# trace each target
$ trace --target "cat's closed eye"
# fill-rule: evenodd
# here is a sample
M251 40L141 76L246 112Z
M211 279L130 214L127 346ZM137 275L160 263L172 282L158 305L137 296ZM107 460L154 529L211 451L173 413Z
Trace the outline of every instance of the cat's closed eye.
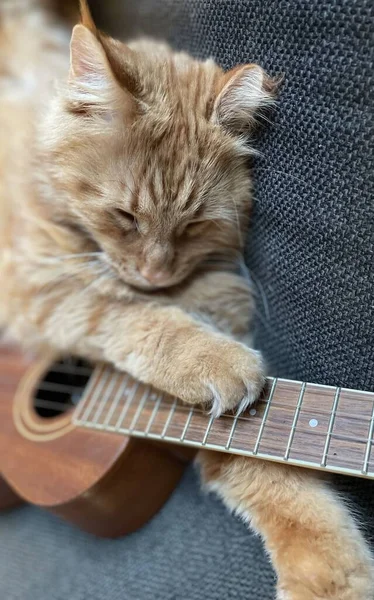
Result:
M190 236L194 236L197 235L203 231L207 225L208 222L205 220L202 220L198 221L193 221L189 223L185 229L185 233Z
M125 225L127 229L136 230L138 230L138 225L136 217L127 211L123 210L125 209L116 208L114 210L114 216L115 216L117 221L118 221L123 225Z

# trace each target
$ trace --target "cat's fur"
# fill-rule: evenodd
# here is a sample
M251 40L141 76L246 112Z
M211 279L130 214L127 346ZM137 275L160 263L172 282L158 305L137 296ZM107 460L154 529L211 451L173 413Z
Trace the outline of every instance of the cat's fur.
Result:
M69 65L69 30L61 23L53 21L46 1L18 0L7 4L0 0L0 278L0 321L18 339L30 347L77 353L94 360L106 360L144 381L192 403L205 401L217 415L240 404L242 409L255 398L263 382L260 356L244 344L252 305L248 283L236 273L211 271L205 260L218 253L234 258L240 254L250 208L250 182L247 166L248 150L241 133L250 132L257 112L271 101L273 83L257 65L246 65L225 73L212 61L197 62L185 54L175 54L166 46L146 40L126 46L97 32L85 7L83 24L74 28ZM372 600L373 572L371 555L349 512L327 484L311 472L206 452L199 455L204 481L261 534L279 575L278 598L288 600ZM52 77L59 82L57 91L51 84Z

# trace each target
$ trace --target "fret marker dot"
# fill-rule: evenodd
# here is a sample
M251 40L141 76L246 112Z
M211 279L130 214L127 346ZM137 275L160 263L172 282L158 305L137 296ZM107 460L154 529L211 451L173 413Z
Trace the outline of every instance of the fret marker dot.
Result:
M256 415L257 412L256 409L252 408L251 410L250 408L249 414L252 416Z
M317 419L311 419L309 422L310 427L314 428L318 426L319 423Z

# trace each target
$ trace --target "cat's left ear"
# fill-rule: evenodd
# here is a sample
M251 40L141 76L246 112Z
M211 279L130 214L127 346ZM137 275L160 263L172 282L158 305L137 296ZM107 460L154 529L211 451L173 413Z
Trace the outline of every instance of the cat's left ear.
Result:
M69 95L68 99L72 107L94 113L113 113L119 105L123 110L128 105L129 110L132 102L130 96L119 84L114 74L105 49L100 38L96 34L83 24L74 26L70 47L70 70L68 83Z
M70 63L69 82L70 99L78 105L84 105L87 109L104 108L106 104L110 104L113 96L118 93L116 82L114 78L108 61L103 48L100 42L90 30L80 23L74 27L71 40L70 49Z
M251 64L249 65L239 66L224 74L222 82L222 86L214 103L213 116L214 121L222 125L229 130L238 133L245 131L253 124L256 114L262 109L271 106L274 102L276 89L279 82L268 77L261 67Z

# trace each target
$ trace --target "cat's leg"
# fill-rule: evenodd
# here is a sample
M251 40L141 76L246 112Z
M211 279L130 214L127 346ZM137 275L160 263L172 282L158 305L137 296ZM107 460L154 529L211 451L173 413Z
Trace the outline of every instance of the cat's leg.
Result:
M203 403L212 404L213 413L217 415L240 404L242 408L256 398L264 384L260 356L242 344L219 332L213 326L200 322L178 306L164 306L154 303L130 303L111 301L90 291L76 291L76 287L69 288L66 284L54 291L53 297L41 293L30 295L22 308L14 312L13 328L19 339L28 339L33 346L40 340L64 352L73 352L94 360L105 360L126 371L142 381L191 403Z
M274 464L256 459L237 457L204 451L199 454L203 479L210 489L218 493L228 507L242 517L255 531L259 532L271 557L278 576L277 600L374 600L374 563L369 549L347 508L327 482L308 470Z
M250 324L254 311L254 304L251 284L246 279L236 273L215 271L202 273L196 276L190 281L189 285L169 294L175 302L180 306L193 314L198 318L213 323L219 330L228 334L238 340L248 343L250 339L249 332Z

